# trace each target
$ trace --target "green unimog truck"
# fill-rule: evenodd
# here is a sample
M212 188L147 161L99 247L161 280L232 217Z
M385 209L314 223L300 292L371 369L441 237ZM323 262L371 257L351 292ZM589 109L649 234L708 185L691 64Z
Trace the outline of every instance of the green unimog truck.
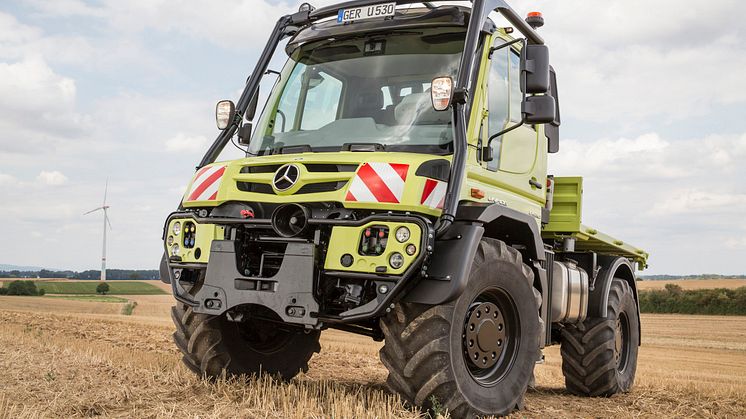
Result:
M454 417L508 414L521 405L545 346L560 344L567 389L577 395L606 396L629 390L634 380L641 331L634 271L645 268L648 255L642 250L581 223L582 179L547 175L547 156L559 150L560 111L557 81L544 40L537 30L544 20L534 12L524 20L502 0L476 0L459 5L439 5L402 0L385 3L357 0L318 9L304 3L296 14L280 17L237 103L222 100L215 109L220 134L201 160L177 211L167 217L163 234L165 254L161 264L162 280L171 284L177 304L173 309L174 339L188 368L205 377L266 373L289 379L308 368L309 359L320 350L319 335L329 327L385 341L379 357L389 371L388 386L412 404L429 408L436 402ZM261 80L276 81L261 112L257 112ZM242 158L220 161L221 152L231 142L241 149ZM288 55L280 72L268 67L271 59ZM500 15L511 24L500 28L491 17Z

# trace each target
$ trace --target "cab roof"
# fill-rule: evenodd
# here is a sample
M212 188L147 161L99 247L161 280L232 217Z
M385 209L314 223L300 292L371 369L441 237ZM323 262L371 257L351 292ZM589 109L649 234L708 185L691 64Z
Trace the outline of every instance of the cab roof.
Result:
M298 47L309 42L343 36L343 37L371 33L385 33L397 30L439 27L460 27L466 29L471 13L471 8L462 6L449 5L430 8L421 7L402 9L397 9L395 16L388 18L374 18L352 23L342 24L338 23L336 19L329 19L316 22L300 30L288 43L286 51L289 55ZM493 33L496 29L495 25L489 18L482 31Z

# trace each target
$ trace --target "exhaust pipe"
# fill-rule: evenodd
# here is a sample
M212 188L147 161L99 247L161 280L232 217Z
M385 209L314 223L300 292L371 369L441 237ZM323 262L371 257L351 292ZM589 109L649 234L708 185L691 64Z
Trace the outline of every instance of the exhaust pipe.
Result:
M299 236L307 230L308 226L308 221L311 215L309 209L298 204L291 203L282 205L276 208L272 215L271 224L276 233L283 237L290 238Z

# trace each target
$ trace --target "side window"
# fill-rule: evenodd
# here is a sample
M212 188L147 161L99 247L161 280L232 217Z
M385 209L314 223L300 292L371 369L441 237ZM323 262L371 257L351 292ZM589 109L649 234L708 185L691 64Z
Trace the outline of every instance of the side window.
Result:
M338 108L342 93L343 83L339 80L323 72L319 72L310 80L304 108L301 129L304 130L316 130L336 120Z
M488 128L488 134L491 136L499 132L505 128L508 122L510 90L508 71L508 60L509 48L504 48L494 52L491 63L488 81L488 103L489 107ZM487 163L487 169L495 171L498 169L500 158L500 153L502 142L502 136L492 140L491 146L493 153L493 160ZM502 39L497 39L495 46L504 42Z
M522 93L520 85L520 57L517 52L516 52L511 49L509 54L510 58L510 70L510 121L514 123L520 123L522 118L521 111Z

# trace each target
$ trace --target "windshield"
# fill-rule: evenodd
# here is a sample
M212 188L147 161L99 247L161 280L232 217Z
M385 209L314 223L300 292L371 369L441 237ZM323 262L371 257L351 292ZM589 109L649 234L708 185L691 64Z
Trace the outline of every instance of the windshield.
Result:
M373 145L378 150L446 154L451 152L453 139L450 112L436 112L431 104L430 85L434 77L447 76L456 77L465 35L461 29L441 29L390 32L384 35L369 35L310 43L297 48L290 57L257 125L248 152L253 155L310 151L337 151Z

